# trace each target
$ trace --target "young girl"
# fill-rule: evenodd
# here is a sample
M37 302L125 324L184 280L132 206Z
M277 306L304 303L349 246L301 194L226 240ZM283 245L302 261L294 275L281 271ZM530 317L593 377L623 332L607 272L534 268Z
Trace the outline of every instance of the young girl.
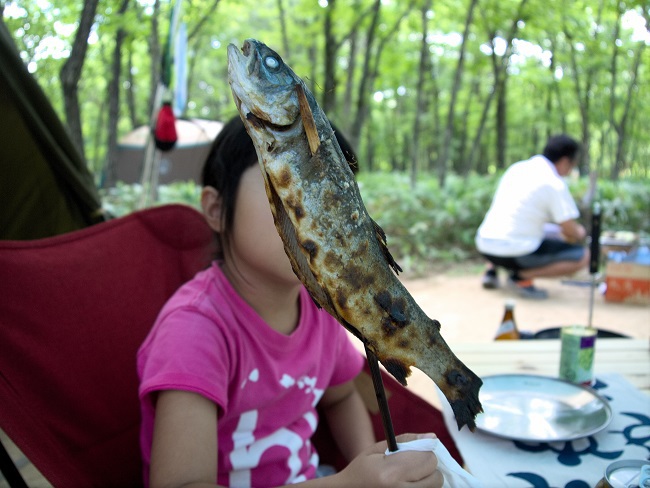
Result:
M138 354L142 419L141 438L146 484L151 487L202 486L269 487L299 483L315 487L355 486L388 487L405 486L442 487L442 476L437 469L437 460L431 452L401 452L385 456L386 443L376 443L367 411L352 381L362 368L364 359L351 343L343 327L324 311L317 308L292 270L275 227L254 148L240 118L234 118L222 130L215 141L203 171L202 207L206 220L219 239L220 255L214 263L177 291L163 309ZM326 478L315 478L318 456L309 440L317 425L316 405L320 405L339 448L350 463L343 471ZM423 436L399 436L402 442Z

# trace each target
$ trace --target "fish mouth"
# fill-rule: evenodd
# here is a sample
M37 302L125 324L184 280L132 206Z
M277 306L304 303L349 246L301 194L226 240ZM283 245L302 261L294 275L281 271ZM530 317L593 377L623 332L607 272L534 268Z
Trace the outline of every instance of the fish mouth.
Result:
M277 124L271 121L261 110L253 108L249 108L236 94L232 94L239 111L251 125L258 129L266 129L272 132L287 132L295 128L299 121L298 117L291 124Z
M286 132L294 129L299 121L299 117L287 124L279 124L273 121L273 116L260 107L272 103L263 93L263 91L255 87L256 83L253 80L260 75L259 62L259 56L253 42L246 40L241 48L231 43L228 47L228 68L233 97L238 110L243 117L253 126L258 129L266 129L273 132Z

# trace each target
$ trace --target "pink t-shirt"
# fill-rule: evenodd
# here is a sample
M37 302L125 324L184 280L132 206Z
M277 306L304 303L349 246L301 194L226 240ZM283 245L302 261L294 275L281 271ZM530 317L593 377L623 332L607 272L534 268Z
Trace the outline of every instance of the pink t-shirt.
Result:
M210 268L197 274L195 278L179 289L163 308L137 355L142 418L141 442L146 486L148 481L155 410L152 401L152 392L173 389L198 393L218 404L218 483L225 486L240 487L276 486L314 478L318 457L310 441L319 420L315 407L326 389L353 379L362 368L363 358L351 343L344 329L326 312L317 308L304 287L300 294L300 321L292 335L284 335L271 329L251 307L237 294L221 271L218 263L214 263Z

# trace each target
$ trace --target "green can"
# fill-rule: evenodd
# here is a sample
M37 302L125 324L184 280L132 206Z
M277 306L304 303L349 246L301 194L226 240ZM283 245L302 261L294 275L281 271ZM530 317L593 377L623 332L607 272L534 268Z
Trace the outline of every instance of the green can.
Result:
M569 326L561 328L561 346L559 378L575 383L589 386L593 384L594 379L593 372L595 341L596 341L597 331L595 328L582 326Z

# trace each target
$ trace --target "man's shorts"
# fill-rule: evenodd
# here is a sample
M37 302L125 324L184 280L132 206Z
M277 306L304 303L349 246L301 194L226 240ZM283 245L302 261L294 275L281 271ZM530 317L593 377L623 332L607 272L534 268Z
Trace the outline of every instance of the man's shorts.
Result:
M497 266L516 271L525 269L538 268L557 262L568 261L580 261L583 257L585 253L585 248L581 245L568 243L557 239L544 239L537 250L528 255L513 257L494 256L486 254L482 254L486 259Z

